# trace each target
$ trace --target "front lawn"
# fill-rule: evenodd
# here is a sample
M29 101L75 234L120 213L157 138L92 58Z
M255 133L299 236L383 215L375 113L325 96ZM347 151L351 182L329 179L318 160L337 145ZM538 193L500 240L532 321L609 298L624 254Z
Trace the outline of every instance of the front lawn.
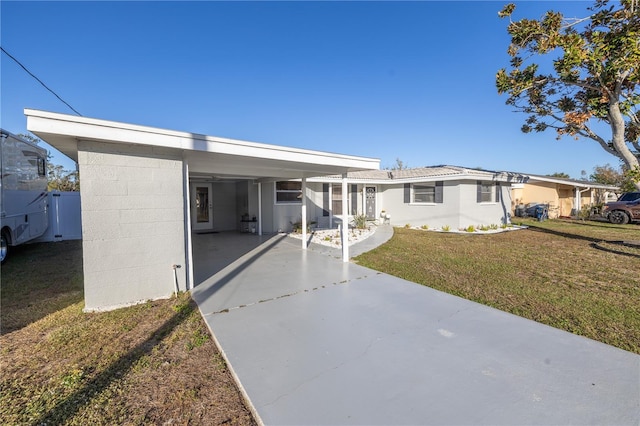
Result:
M599 222L556 220L538 222L524 220L529 229L495 234L479 235L437 232L396 228L394 236L388 243L355 259L359 264L540 322L603 342L636 353L640 353L640 246L624 245L620 241L634 241L640 244L640 225L615 225Z
M256 425L222 356L218 351L196 306L188 294L103 313L83 313L82 246L80 240L58 243L40 243L18 247L2 268L0 359L0 424L8 425L173 424L211 424Z

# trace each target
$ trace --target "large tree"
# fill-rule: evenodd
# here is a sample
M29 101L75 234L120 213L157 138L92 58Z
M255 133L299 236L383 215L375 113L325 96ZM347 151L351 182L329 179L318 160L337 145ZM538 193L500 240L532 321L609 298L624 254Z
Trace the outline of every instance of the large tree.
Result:
M511 57L509 69L503 68L496 75L497 93L508 95L507 104L528 115L521 131L526 133L556 130L558 140L564 135L587 138L597 142L607 152L619 158L635 186L640 190L640 114L638 110L640 103L640 8L638 0L624 0L614 5L608 0L596 0L585 18L567 18L560 12L549 11L539 20L522 19L514 22L511 18L516 6L508 3L499 13L500 18L508 17L510 21L507 30L512 40L507 52ZM598 121L609 126L597 126Z

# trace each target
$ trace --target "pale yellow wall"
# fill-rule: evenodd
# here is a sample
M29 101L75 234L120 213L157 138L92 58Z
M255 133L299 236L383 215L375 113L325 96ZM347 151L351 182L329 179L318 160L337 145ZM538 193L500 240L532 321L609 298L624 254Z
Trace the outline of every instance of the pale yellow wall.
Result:
M535 202L541 203L549 205L549 218L557 218L560 214L560 199L558 195L557 184L544 182L537 182L535 183L526 183L523 188L519 190L519 194L513 194L515 204L524 204L524 205Z
M512 188L512 212L515 212L515 207L519 204L527 204L535 202L549 204L549 218L566 217L576 214L574 207L576 192L573 186L564 184L545 182L524 183L523 188ZM580 208L587 206L591 206L603 201L603 195L598 192L605 192L601 190L590 189L581 193L581 197Z

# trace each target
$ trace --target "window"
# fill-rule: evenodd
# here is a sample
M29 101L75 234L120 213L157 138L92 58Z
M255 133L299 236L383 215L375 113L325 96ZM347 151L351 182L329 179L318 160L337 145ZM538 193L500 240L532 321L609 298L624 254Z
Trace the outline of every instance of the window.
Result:
M408 183L404 185L404 203L409 204L436 204L443 203L443 181L435 181L437 182L430 183L410 184Z
M413 184L413 198L412 203L435 203L435 186L427 185L421 185Z
M482 182L480 192L481 190L481 195L480 202L492 202L493 200L493 190L494 186L490 184L484 183L483 184Z
M477 181L477 203L491 203L500 201L500 188L499 183L495 182L487 182Z
M331 199L332 203L332 211L334 215L342 215L342 186L339 184L333 184L331 190L332 188L332 195Z
M276 203L280 204L295 203L293 204L301 203L302 193L301 186L302 188L302 183L298 181L278 181L275 186L276 194Z
M329 216L331 210L331 215L342 215L342 204L343 196L341 184L323 184L323 216ZM351 200L347 199L348 203L351 202L350 210L352 215L355 215L355 207L357 204L357 185L351 185ZM350 196L346 193L346 197Z
M38 172L39 176L46 176L46 161L44 158L40 157L39 156L37 162L38 168Z

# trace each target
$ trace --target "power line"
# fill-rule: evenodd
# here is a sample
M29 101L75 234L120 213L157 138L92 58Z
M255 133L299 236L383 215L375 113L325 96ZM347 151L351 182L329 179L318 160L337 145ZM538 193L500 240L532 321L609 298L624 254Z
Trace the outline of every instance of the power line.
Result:
M0 46L1 51L3 52L10 58L14 61L26 72L37 81L46 89L67 106L79 116L83 116L77 110L73 108L70 104L65 101L56 93L30 71L19 61L13 56L7 52L4 48Z

